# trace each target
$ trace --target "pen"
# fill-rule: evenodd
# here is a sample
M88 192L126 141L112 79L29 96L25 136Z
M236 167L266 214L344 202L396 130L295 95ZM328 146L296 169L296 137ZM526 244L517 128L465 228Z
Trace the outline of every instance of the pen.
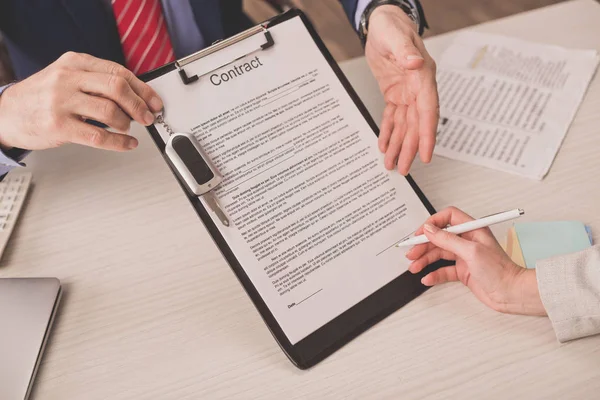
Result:
M443 230L455 234L460 234L496 224L518 218L524 214L524 209L514 209L512 210L498 213L461 224L448 227ZM424 235L419 235L402 241L395 246L398 247L404 247L427 243L429 242L428 238Z

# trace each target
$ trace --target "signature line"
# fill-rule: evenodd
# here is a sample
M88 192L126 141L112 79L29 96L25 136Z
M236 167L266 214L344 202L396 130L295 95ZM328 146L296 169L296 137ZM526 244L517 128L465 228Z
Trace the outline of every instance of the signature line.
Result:
M296 305L300 305L301 303L305 301L322 291L324 289L321 289L316 292L310 295L296 304Z
M378 253L377 252L376 256L382 255L381 254L393 247L397 244L407 239L417 231L414 231L412 232L394 243Z

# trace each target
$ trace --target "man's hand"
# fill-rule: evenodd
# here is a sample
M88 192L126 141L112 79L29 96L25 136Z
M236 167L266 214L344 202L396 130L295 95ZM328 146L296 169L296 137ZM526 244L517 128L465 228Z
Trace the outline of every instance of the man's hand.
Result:
M124 151L136 148L138 141L127 134L130 124L130 117L144 125L151 125L154 120L153 112L161 111L163 104L155 91L137 78L134 74L119 64L99 59L86 54L66 53L55 62L36 74L6 89L0 97L0 146L6 148L17 147L25 149L34 150L56 147L66 143L74 143L109 150ZM112 132L85 122L86 118L103 123L118 133Z
M435 63L426 50L423 43L416 30L416 26L399 7L392 5L376 7L370 17L369 28L365 50L367 61L378 83L386 103L379 136L379 148L385 155L385 168L392 170L397 163L399 173L407 175L418 150L422 161L428 163L432 158L439 115L439 107L436 80L436 68Z
M478 299L491 308L505 313L536 315L547 315L542 303L537 285L535 270L529 270L516 265L501 248L488 227L480 229L458 236L440 229L449 225L457 225L474 219L457 208L450 207L430 217L422 228L417 230L416 235L425 234L431 243L414 246L405 256L413 261L409 268L412 273L418 273L428 265L441 259L456 260L456 265L442 268L428 274L422 280L423 284L429 286L454 281L459 281L469 288Z

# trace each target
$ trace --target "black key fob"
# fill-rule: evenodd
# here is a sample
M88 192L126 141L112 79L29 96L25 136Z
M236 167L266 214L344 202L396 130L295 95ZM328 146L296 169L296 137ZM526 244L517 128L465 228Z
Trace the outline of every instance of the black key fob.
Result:
M221 183L222 177L202 149L198 141L192 134L184 133L174 133L169 139L167 143L165 152L187 185L189 190L195 195L200 196L212 190Z

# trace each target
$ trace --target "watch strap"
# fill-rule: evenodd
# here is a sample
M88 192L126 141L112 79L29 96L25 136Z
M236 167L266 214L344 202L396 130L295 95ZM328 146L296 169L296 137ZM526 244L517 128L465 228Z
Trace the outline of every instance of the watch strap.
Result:
M427 26L422 9L419 2L416 0L416 7L409 0L372 0L367 6L361 16L358 31L359 37L364 47L367 39L369 19L372 13L377 7L385 5L394 5L400 7L413 22L417 25L419 34L420 36Z

